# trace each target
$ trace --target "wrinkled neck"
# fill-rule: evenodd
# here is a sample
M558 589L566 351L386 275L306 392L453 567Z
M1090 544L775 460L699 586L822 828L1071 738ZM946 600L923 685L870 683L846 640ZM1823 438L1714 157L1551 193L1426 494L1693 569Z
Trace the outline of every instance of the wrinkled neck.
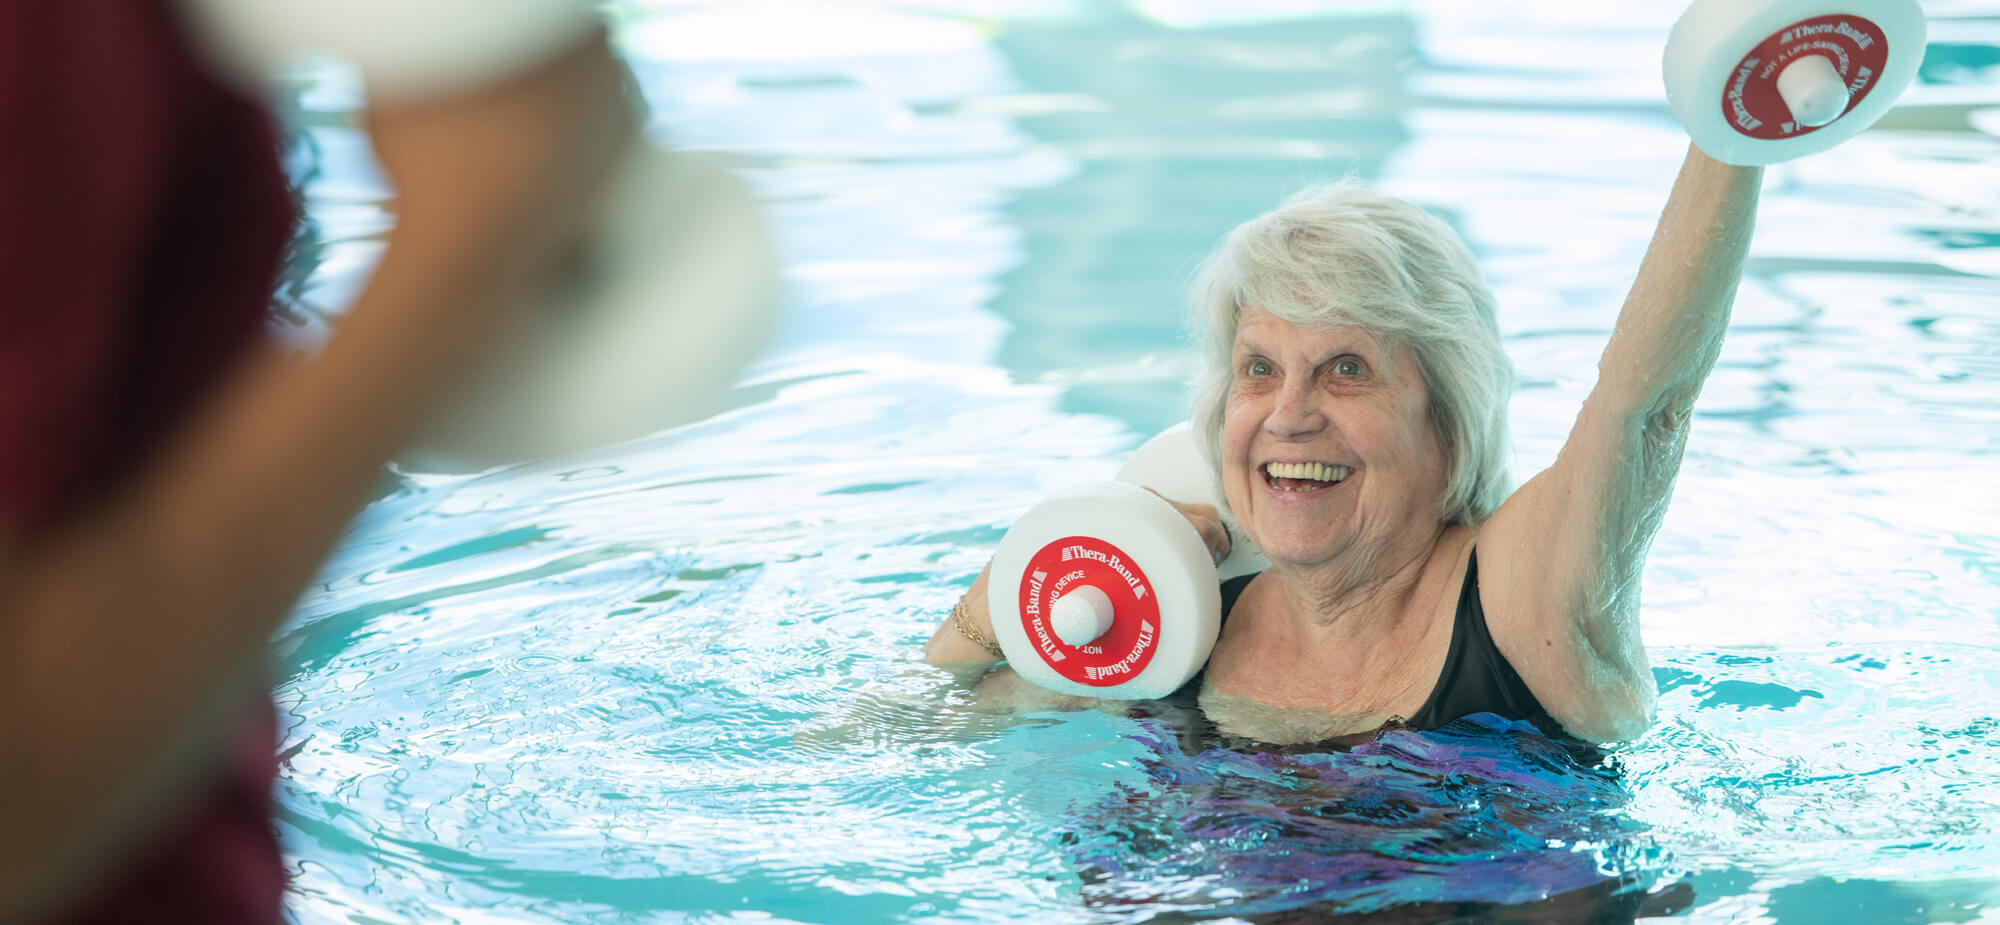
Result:
M1424 609L1411 606L1423 589L1423 578L1448 529L1440 523L1434 529L1409 536L1405 542L1349 551L1325 562L1307 565L1274 563L1271 570L1277 586L1268 606L1293 638L1309 643L1337 641L1348 646L1379 644L1404 634L1406 621Z

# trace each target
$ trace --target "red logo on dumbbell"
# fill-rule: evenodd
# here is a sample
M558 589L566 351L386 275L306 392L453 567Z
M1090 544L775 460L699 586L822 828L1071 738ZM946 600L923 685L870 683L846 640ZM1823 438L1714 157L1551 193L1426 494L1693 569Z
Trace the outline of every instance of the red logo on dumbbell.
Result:
M1875 86L1890 53L1883 29L1874 22L1855 15L1837 14L1799 21L1766 38L1743 57L1725 83L1721 104L1726 124L1742 135L1767 140L1796 137L1815 131L1857 106ZM1795 112L1795 109L1825 109L1819 113Z
M1069 536L1044 545L1029 561L1019 587L1019 613L1029 641L1047 666L1068 679L1089 686L1104 687L1130 681L1146 668L1160 642L1159 603L1149 580L1131 557L1115 546L1095 537Z

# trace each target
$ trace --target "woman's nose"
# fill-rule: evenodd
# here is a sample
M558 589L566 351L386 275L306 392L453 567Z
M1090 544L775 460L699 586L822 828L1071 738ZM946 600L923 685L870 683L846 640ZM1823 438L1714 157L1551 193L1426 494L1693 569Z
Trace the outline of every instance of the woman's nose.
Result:
M1272 436L1280 439L1295 440L1314 435L1326 426L1326 419L1319 404L1317 391L1312 388L1288 383L1279 393L1274 406L1265 421L1265 430Z

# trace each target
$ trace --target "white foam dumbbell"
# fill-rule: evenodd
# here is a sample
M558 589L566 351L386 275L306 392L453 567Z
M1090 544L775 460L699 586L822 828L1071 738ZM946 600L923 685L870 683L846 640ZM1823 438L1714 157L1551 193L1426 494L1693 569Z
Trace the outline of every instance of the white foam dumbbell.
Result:
M640 138L614 168L584 233L577 272L550 281L534 312L487 368L452 399L404 464L433 471L465 471L554 456L629 439L711 414L775 327L779 292L774 251L749 189L713 156L670 152ZM510 78L573 48L602 25L594 0L185 0L195 31L224 69L253 84L308 55L325 54L356 66L370 99L404 101L446 97Z
M1717 160L1736 165L1767 165L1826 150L1864 130L1885 114L1914 77L1925 50L1925 20L1915 0L1696 0L1672 28L1664 56L1663 76L1672 109L1698 147Z
M1116 480L1149 488L1168 498L1184 503L1212 505L1217 509L1231 541L1229 553L1216 567L1221 580L1262 571L1271 564L1243 535L1221 495L1219 482L1212 467L1202 453L1191 424L1182 422L1156 435L1136 450L1116 475Z
M1024 514L1007 532L996 551L988 583L988 604L995 635L1011 666L1024 678L1057 692L1110 699L1149 699L1169 695L1202 669L1220 627L1219 573L1194 525L1148 487L1184 502L1215 503L1215 482L1185 423L1152 439L1134 455L1116 481L1089 483L1053 495ZM1261 569L1262 557L1234 530L1232 550L1222 566L1231 575Z
M775 254L752 192L715 155L666 151L644 141L634 146L609 182L584 239L589 272L550 284L542 309L526 317L481 373L465 383L402 463L425 471L468 471L562 455L624 441L705 417L721 409L727 391L765 343L775 325L779 298Z

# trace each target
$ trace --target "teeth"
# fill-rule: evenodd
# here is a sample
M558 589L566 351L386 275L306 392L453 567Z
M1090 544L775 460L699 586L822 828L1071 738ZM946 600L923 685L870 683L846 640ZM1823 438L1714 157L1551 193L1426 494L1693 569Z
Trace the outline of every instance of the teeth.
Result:
M1275 478L1285 478L1327 482L1338 482L1349 476L1352 470L1342 466L1330 466L1322 463L1310 462L1308 463L1270 463L1267 467L1268 474Z

